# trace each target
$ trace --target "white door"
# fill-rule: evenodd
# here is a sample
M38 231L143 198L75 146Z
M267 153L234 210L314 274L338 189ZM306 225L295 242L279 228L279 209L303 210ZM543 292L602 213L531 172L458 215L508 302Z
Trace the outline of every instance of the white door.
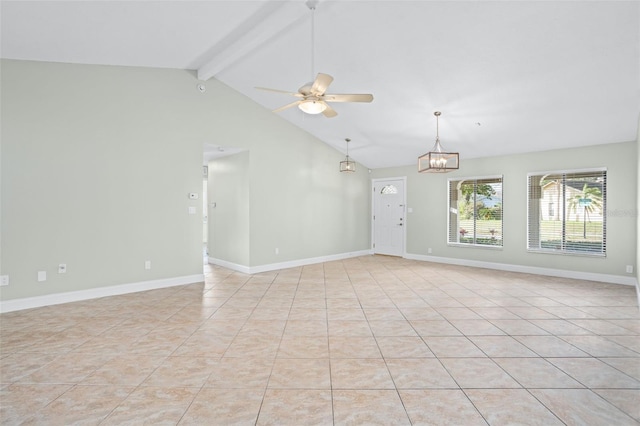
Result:
M405 178L395 178L393 179L377 179L373 181L373 248L374 253L397 256L402 256L404 252L405 226Z

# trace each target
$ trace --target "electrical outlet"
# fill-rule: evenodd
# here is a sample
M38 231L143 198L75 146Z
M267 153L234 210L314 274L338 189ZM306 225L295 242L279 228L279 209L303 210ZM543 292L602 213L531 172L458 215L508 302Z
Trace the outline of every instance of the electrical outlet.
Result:
M146 270L150 270L151 268L151 262L152 261L149 260L145 261L144 267Z
M626 273L633 273L633 266L631 265L626 265Z
M275 254L278 255L279 253L279 248L275 248Z
M5 286L9 285L9 275L4 275L0 276L0 286Z
M58 267L58 274L65 274L67 272L67 268L66 264L59 264Z
M428 254L432 254L432 248L428 248Z

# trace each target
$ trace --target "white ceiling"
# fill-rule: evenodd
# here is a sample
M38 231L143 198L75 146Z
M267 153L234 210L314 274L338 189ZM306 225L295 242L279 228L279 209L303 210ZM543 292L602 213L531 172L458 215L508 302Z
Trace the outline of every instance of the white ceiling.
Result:
M318 5L315 14L315 72L326 72L335 78L329 93L374 93L372 104L334 104L338 117L307 116L295 107L278 114L344 153L346 137L351 138L350 155L369 168L415 164L418 156L431 149L435 138L435 110L441 111L440 136L444 149L460 151L462 167L466 158L636 140L640 110L640 1L337 1L325 0ZM312 79L311 13L303 0L281 1L1 1L1 57L6 58L76 63L195 69L202 80L214 77L271 110L294 100L285 95L255 90L255 85L293 91Z

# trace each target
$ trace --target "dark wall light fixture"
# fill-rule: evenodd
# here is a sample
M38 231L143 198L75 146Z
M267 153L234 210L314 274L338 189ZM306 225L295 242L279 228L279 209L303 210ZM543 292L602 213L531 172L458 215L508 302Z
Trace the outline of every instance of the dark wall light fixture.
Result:
M423 155L418 158L418 173L444 173L459 169L459 153L455 152L444 152L439 139L439 117L442 112L437 111L433 113L436 116L437 130L436 142L431 151Z
M352 160L350 158L348 154L349 150L348 146L349 146L350 139L346 138L345 140L347 144L347 147L346 156L345 160L340 162L340 172L355 172L356 170L356 163Z

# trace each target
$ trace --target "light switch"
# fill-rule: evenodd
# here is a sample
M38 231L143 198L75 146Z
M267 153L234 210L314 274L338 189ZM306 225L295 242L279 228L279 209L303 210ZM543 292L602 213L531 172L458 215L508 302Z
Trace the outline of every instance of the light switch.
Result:
M188 210L189 214L196 214L196 207L192 206L190 206Z
M46 271L38 271L37 279L39 283L40 282L46 281L47 277Z

